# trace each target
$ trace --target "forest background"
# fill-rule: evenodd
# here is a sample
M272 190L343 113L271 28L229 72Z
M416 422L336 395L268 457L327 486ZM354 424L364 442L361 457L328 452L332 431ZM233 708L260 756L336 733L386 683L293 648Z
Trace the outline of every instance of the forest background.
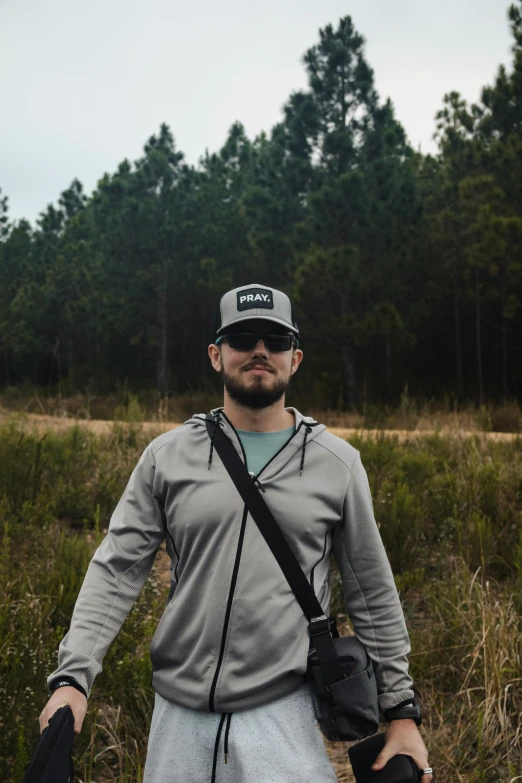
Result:
M167 124L149 138L138 161L123 160L115 173L103 175L89 198L78 179L40 214L34 227L26 220L10 221L8 195L0 195L0 385L7 393L29 383L67 396L79 391L88 395L109 394L124 383L136 393L153 388L161 401L188 393L219 391L219 379L208 361L206 346L214 340L216 312L221 294L232 287L257 282L285 290L293 300L306 358L293 381L293 398L300 407L346 410L380 404L397 404L405 390L437 400L510 403L522 394L522 7L520 0L508 9L513 38L512 68L501 67L477 104L468 105L457 92L447 92L436 118L437 155L424 155L412 149L390 101L382 102L374 87L373 72L364 55L364 41L348 16L320 30L318 42L303 55L310 88L290 94L280 123L250 140L240 122L234 123L221 150L203 155L197 167L187 164Z

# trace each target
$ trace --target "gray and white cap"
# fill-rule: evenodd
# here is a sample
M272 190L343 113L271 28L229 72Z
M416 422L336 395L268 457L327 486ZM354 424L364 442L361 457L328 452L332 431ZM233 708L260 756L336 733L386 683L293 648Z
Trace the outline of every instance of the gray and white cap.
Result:
M257 318L273 322L283 326L299 335L299 330L293 315L291 300L286 294L276 289L258 284L252 284L230 290L222 296L220 303L220 324L217 330L217 335L221 334L229 327L242 321Z

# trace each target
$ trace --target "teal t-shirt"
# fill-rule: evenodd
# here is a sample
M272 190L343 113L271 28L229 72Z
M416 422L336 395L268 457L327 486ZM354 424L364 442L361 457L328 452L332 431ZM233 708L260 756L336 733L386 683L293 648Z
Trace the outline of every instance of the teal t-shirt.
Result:
M256 432L237 430L238 435L241 441L246 454L248 471L257 475L266 464L283 446L293 434L295 431L295 425L289 428L280 431L270 432Z

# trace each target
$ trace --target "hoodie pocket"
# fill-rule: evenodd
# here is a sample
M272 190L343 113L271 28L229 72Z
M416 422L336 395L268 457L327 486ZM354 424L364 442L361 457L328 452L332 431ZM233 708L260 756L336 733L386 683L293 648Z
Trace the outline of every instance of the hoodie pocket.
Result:
M171 588L169 592L169 598L155 631L150 644L150 652L151 660L154 653L157 648L160 637L160 633L165 623L167 615L172 607L173 601L173 596L175 588L175 583L171 583Z

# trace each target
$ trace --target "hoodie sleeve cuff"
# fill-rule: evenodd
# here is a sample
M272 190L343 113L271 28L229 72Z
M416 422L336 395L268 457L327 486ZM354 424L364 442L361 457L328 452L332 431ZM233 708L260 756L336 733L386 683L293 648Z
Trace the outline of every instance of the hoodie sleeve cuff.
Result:
M402 702L413 701L414 699L414 691L410 689L404 689L406 690L384 693L378 695L379 708L383 714L390 709L399 706Z

